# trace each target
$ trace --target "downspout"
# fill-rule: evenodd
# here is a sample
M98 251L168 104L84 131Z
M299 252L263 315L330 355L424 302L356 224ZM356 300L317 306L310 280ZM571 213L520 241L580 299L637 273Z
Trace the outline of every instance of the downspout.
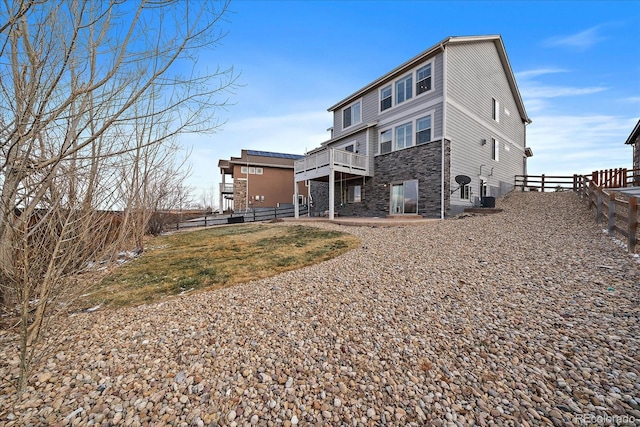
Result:
M443 100L442 123L441 155L441 211L440 218L445 219L445 148L446 130L447 94L447 59L445 47L442 43L441 47L443 54Z

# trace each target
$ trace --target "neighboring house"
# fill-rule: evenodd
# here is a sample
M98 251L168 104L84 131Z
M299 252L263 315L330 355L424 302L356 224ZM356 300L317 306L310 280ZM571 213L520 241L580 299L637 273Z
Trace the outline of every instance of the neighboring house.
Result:
M237 211L248 210L254 208L270 208L293 205L294 195L293 174L294 161L305 157L301 155L250 150L242 149L240 157L233 157L229 160L219 160L218 166L222 175L220 186L220 204L221 210L233 209ZM306 191L299 198L299 203L306 203ZM228 177L234 180L229 182Z
M329 108L333 115L332 137L295 163L295 183L310 182L314 215L327 211L331 219L335 213L352 216L418 215L443 218L479 204L482 197L494 197L504 194L513 188L515 175L526 174L526 160L533 152L526 147L525 128L530 123L500 36L449 37L401 65ZM459 175L470 177L470 183L460 187L454 178Z
M640 169L640 121L639 119L636 125L630 135L626 140L625 144L633 145L633 169Z

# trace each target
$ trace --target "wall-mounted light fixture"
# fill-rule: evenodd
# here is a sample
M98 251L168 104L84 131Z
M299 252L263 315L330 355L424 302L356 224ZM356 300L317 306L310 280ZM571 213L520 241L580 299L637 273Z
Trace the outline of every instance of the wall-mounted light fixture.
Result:
M481 139L481 145L483 146L487 144L487 140L485 139Z

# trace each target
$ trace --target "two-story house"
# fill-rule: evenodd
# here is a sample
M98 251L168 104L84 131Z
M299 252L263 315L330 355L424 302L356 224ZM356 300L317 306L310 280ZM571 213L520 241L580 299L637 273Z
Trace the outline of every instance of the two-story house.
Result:
M232 157L228 160L220 159L218 165L221 173L220 194L220 204L221 210L232 209L238 211L253 209L280 207L284 205L292 206L294 200L293 169L295 161L304 157L301 155L241 149L241 157ZM307 192L305 188L298 198L300 204L306 203Z
M329 111L333 113L332 137L295 163L295 183L308 182L313 200L313 213L328 211L330 219L338 212L342 215L357 216L417 215L443 218L478 204L481 198L499 196L513 189L515 175L526 174L526 160L533 153L526 145L526 125L531 122L524 107L501 37L497 35L450 37L445 39L330 107ZM469 177L470 183L463 185L458 183L467 181L458 176Z

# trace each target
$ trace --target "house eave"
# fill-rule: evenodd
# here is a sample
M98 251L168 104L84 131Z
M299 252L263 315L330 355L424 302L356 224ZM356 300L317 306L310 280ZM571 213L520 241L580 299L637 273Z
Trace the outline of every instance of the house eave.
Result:
M421 61L431 56L437 52L444 51L446 45L450 44L480 42L485 41L491 41L496 44L500 59L505 69L509 84L515 99L521 118L525 123L530 124L532 121L527 114L517 85L513 71L510 65L504 44L500 35L481 35L479 36L451 36L446 38L419 54L352 94L327 109L327 111L332 112L354 101L370 90L394 78Z
M631 145L637 143L640 136L640 119L639 119L636 125L631 133L627 139L625 143Z

